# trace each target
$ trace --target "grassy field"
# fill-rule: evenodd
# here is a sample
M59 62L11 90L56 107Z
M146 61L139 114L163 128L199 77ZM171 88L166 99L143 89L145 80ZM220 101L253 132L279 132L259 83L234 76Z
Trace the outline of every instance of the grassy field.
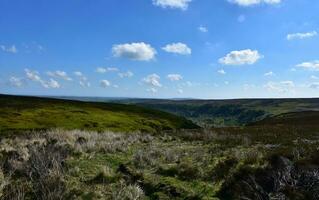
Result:
M0 173L1 186L0 195L4 199L81 199L86 200L105 199L126 200L159 199L210 199L215 200L252 199L298 199L317 200L319 196L319 138L318 129L286 126L268 127L224 128L202 131L162 132L162 134L145 134L141 133L129 134L106 132L100 133L74 130L72 131L56 130L37 132L29 132L15 137L3 138L0 143L1 150L0 159L2 166Z
M132 105L124 105L112 103L95 103L75 101L44 98L16 96L0 95L0 131L11 130L49 129L52 128L77 129L101 131L109 130L113 131L130 132L138 131L147 132L152 132L164 130L199 128L191 122L181 117L176 116L172 114Z

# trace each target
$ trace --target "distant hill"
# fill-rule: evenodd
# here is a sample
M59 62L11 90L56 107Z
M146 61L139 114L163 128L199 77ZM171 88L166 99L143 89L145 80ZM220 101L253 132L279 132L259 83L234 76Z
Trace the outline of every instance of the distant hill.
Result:
M115 101L118 102L138 105L141 106L156 109L182 116L191 120L202 126L234 126L243 125L258 121L268 117L290 112L313 111L319 111L319 99L315 98L301 99L244 99L222 100L172 100L150 99L122 99Z
M249 124L252 126L261 126L259 125L272 126L274 125L279 126L281 125L286 126L315 126L319 127L319 112L317 111L305 111L301 112L294 112L281 114L274 116L266 118L257 122L256 122Z
M20 96L0 95L0 131L7 130L42 129L52 128L81 129L101 131L105 130L129 132L136 131L154 132L160 130L183 129L188 129L199 128L190 121L166 112L155 110L134 105L127 105L115 103L89 102L78 101L47 98Z

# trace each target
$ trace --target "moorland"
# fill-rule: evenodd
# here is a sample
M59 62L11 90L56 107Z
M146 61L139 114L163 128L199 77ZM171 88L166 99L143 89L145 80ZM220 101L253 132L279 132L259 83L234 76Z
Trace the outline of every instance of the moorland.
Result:
M0 199L7 199L170 199L248 199L252 200L283 199L305 199L314 200L319 199L319 114L317 110L319 103L318 99L284 99L205 101L207 100L142 100L122 99L106 103L100 102L31 97L0 95L0 130L1 134L0 147Z

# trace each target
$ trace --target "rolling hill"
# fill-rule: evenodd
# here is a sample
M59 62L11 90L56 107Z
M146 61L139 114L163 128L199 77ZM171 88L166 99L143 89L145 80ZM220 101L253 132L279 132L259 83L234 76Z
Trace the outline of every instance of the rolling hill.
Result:
M304 99L301 98L297 99L242 99L220 100L197 100L193 99L187 100L172 100L150 99L123 99L112 102L118 102L137 105L160 110L181 116L191 120L202 126L240 126L252 123L273 116L279 115L285 113L308 111L319 111L319 99L315 98L310 98Z
M12 130L46 129L51 128L80 129L100 131L107 130L129 132L135 131L152 132L162 130L198 128L198 126L182 117L160 111L133 105L126 105L114 103L110 103L86 102L70 100L63 100L47 98L20 96L0 95L0 131Z
M309 126L315 126L319 127L319 112L317 111L305 111L301 112L295 112L285 113L270 117L264 119L250 124L252 126L262 126L260 125L268 126L272 126L276 125L276 126L280 125L285 126L304 126L302 127Z

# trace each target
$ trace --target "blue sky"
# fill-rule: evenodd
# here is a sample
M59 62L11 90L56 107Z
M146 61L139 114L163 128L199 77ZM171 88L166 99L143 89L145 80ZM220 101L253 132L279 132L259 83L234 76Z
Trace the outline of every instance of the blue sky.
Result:
M56 95L122 97L176 98L219 98L317 97L319 93L319 1L315 0L138 0L93 0L57 0L53 1L43 0L0 0L0 93L36 95Z

